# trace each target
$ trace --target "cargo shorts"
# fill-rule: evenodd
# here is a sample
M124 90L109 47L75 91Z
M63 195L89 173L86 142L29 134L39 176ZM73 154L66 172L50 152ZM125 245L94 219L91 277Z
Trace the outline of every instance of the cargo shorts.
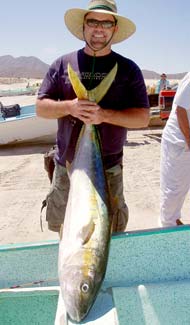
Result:
M70 183L66 167L60 165L56 162L54 171L53 178L49 194L47 196L46 201L47 205L46 214L46 220L48 223L48 227L50 231L60 232L61 227L64 222L65 213L68 197ZM127 206L124 199L123 186L123 174L121 165L117 165L107 170L106 171L107 179L110 192L111 199L111 203L113 218L112 228L112 232L124 232L126 229L129 214Z

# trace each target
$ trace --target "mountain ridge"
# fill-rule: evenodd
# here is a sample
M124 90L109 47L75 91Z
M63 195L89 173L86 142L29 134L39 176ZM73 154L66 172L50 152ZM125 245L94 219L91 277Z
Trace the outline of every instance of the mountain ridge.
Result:
M2 78L6 78L8 77L13 78L17 77L18 78L31 78L40 79L44 78L45 75L48 70L49 67L50 66L39 59L33 56L28 57L24 56L22 56L15 58L13 56L9 55L4 55L6 56L0 56L0 77Z
M0 56L0 77L3 78L28 78L43 79L48 70L49 66L49 65L38 58L34 56L21 56L16 58L11 55L3 55L5 56ZM154 71L152 71L145 69L141 69L144 79L160 79L160 74ZM183 72L179 73L167 74L167 78L170 79L182 79L187 72Z

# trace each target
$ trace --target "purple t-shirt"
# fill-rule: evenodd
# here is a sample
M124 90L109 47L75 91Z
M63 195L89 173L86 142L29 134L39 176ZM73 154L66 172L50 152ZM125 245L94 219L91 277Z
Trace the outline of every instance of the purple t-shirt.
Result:
M134 62L112 51L109 55L95 58L84 53L84 48L76 52L70 53L59 58L51 65L43 81L38 94L38 99L47 98L58 100L74 99L76 96L68 78L67 63L69 62L74 69L79 75L82 82L87 89L92 89L98 85L114 66L117 61L118 69L115 79L107 93L99 104L104 109L120 110L130 108L149 108L149 104L144 80L140 69ZM105 123L97 125L100 135L105 166L106 169L110 168L115 165L122 162L123 152L123 147L125 144L127 133L126 128ZM58 127L57 138L58 152L56 158L60 164L64 165L67 159L70 163L73 158L76 144L82 124L81 121L71 116L58 119Z

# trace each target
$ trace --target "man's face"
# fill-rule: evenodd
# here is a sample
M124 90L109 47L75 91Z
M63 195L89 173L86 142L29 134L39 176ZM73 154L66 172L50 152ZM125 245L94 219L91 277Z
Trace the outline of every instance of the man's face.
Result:
M117 28L114 18L112 15L99 13L88 13L85 18L84 21L84 36L87 43L88 44L95 50L110 49L111 45L111 41L109 42L114 32L116 32Z

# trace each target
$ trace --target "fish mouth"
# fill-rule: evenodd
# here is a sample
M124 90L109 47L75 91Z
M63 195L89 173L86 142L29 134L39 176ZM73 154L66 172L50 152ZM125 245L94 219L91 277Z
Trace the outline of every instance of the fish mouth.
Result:
M79 285L78 283L73 289L70 283L64 287L61 288L61 291L64 302L65 307L68 316L72 321L79 322L84 319L87 315L91 307L92 303L94 299L94 290L93 290L89 293L87 289L91 287L88 281L81 281ZM72 283L72 285L74 281L73 279Z
M68 313L69 318L73 321L78 322L78 323L84 319L87 315L91 306L91 304L87 305L89 306L84 306L84 304L82 305L77 305L67 306L66 304L67 315Z

